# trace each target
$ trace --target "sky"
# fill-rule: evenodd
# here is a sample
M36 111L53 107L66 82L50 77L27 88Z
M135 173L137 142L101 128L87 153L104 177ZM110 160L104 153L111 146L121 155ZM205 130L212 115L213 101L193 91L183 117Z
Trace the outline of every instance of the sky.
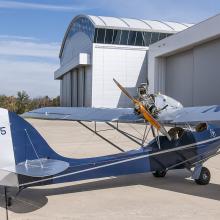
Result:
M52 97L59 95L59 81L54 80L54 71L59 68L59 60L58 56L63 37L68 26L73 17L79 14L85 14L134 18L139 18L151 20L156 20L173 21L191 23L197 23L210 17L220 13L220 1L218 0L139 0L132 1L128 0L12 0L0 0L0 81L0 94L11 95L16 95L17 91L26 90L31 97L36 97L48 95Z

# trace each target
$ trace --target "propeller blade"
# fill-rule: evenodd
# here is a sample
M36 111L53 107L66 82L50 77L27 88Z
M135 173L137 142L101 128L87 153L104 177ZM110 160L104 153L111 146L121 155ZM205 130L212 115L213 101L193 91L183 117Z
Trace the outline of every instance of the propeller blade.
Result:
M140 101L137 100L129 94L127 90L118 82L113 78L113 80L115 83L121 90L126 96L134 102L134 104L138 103Z
M171 141L171 137L170 136L164 127L161 125L160 124L146 109L142 103L130 95L126 89L118 82L114 79L113 80L116 84L126 96L132 100L134 104L135 104L139 105L139 109L141 114L142 114L146 121L147 121L154 127L158 130L164 135Z

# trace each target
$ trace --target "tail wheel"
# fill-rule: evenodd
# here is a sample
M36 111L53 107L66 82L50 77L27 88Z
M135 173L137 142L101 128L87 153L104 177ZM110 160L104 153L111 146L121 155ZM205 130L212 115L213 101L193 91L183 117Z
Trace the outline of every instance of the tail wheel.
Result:
M209 184L211 176L210 172L206 167L202 167L200 175L198 179L195 179L195 182L199 185L205 185Z
M165 177L167 172L164 170L162 170L158 171L160 170L156 171L152 173L154 177L161 178L161 177Z

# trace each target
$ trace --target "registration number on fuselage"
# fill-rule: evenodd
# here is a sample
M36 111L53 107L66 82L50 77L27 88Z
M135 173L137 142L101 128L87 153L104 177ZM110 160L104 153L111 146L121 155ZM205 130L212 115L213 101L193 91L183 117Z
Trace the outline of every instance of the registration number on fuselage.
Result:
M216 131L215 133L214 129L209 129L211 138L215 138L216 136Z

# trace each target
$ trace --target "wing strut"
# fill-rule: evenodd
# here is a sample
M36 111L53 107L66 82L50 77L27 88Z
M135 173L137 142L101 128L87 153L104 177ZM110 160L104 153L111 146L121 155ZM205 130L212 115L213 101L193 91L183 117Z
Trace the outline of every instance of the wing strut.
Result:
M92 132L93 132L99 137L116 148L117 149L122 152L126 152L124 150L109 140L98 133L96 129L96 122L95 125L95 131L81 121L78 121L78 123L86 128Z
M139 108L140 112L145 119L147 121L154 127L164 135L171 141L171 137L170 136L164 127L164 126L159 123L146 109L142 103L130 95L127 90L114 79L113 80L116 84L121 90L134 104L139 106Z

